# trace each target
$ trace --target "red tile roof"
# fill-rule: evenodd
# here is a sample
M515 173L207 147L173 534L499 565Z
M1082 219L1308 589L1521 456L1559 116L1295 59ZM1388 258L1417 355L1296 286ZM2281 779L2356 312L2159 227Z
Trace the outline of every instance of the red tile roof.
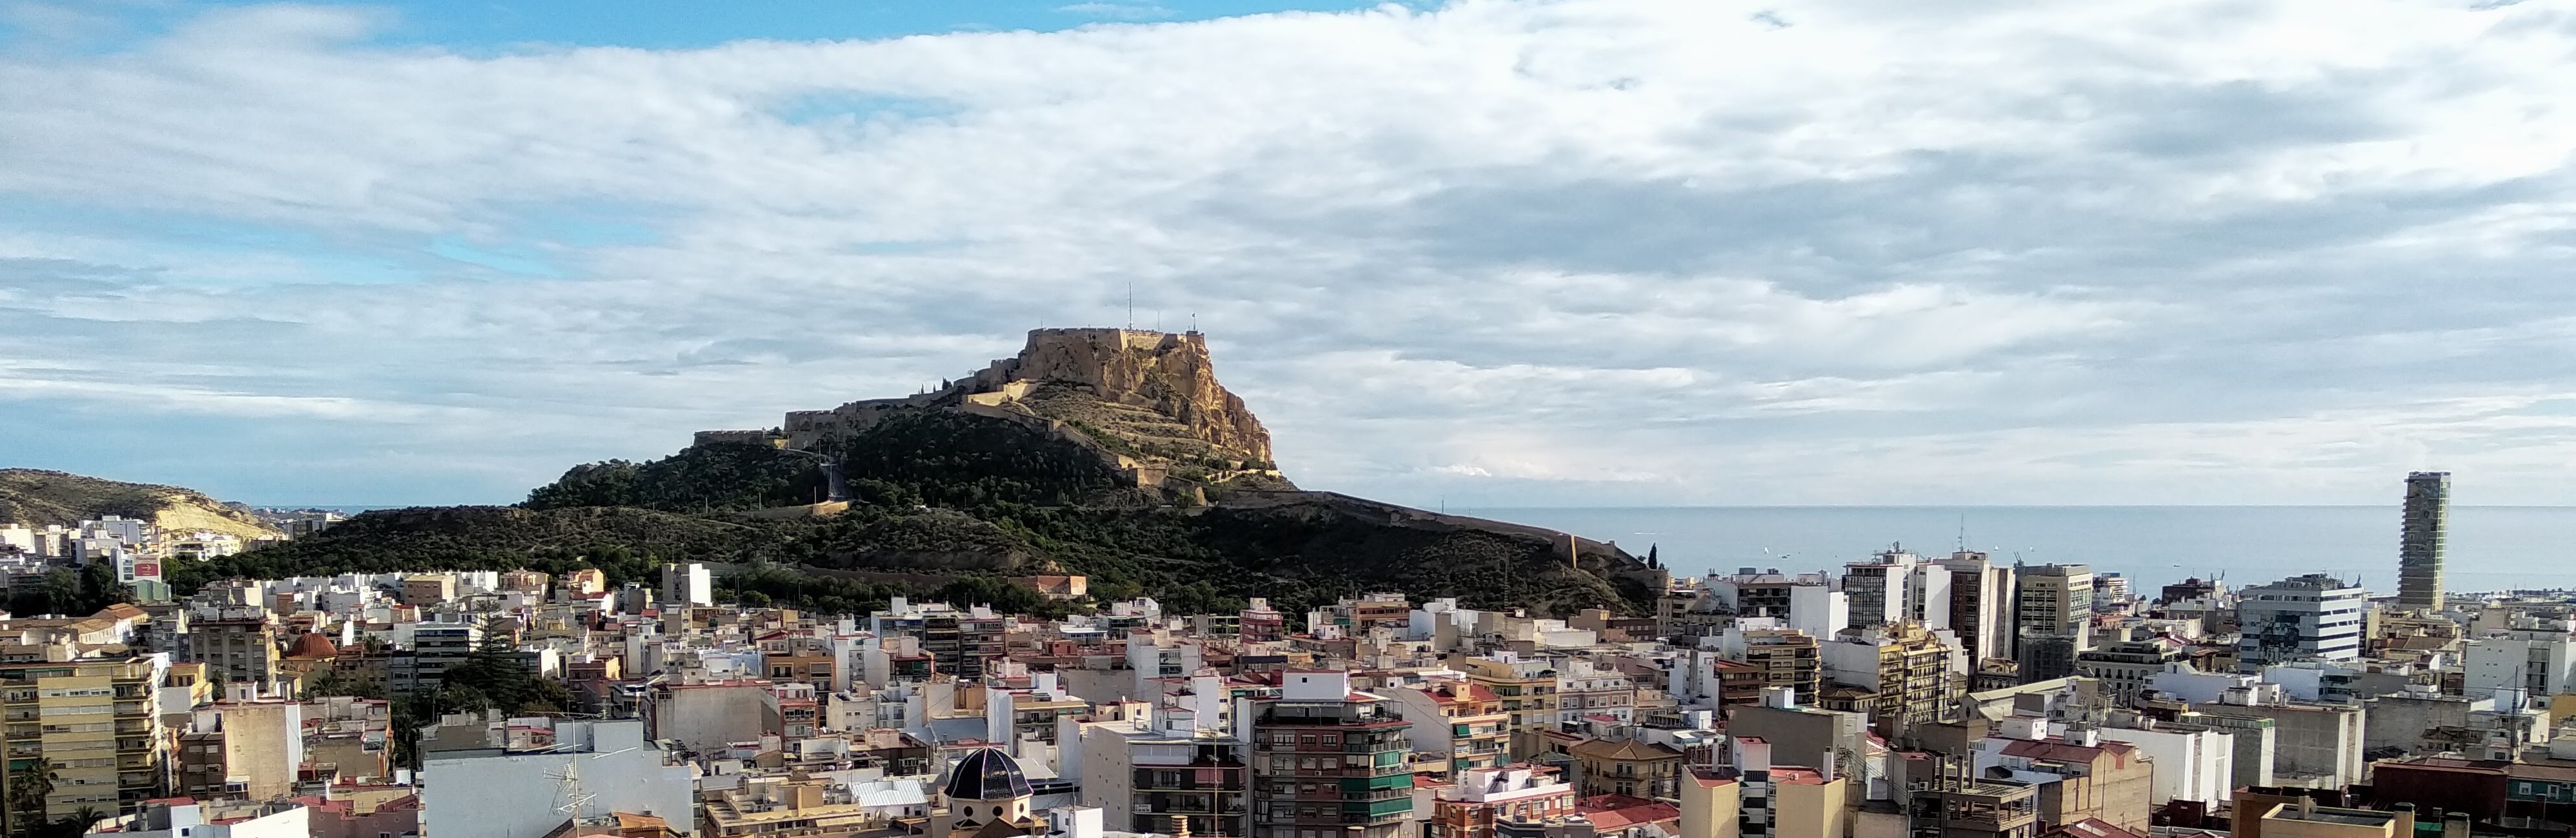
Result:
M2104 740L2097 746L2087 746L2053 738L2045 740L2016 740L2001 751L2003 755L2062 762L2094 762L2102 753L2109 753L2124 763L2135 748L2128 743Z
M1677 821L1681 813L1676 805L1646 801L1614 795L1604 795L1608 797L1636 801L1643 805L1633 805L1610 809L1597 809L1578 805L1577 810L1582 813L1597 831L1613 831L1637 824Z

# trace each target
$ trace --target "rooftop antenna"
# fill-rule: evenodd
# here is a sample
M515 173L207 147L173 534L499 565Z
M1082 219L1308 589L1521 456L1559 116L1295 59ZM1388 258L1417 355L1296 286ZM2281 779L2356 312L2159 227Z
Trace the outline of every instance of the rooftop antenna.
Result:
M1195 311L1190 314L1191 322L1190 330L1194 333L1198 331L1198 328Z
M1967 517L1963 511L1960 516L1956 552L1966 552L1965 547L1965 525Z
M583 811L589 808L596 795L585 792L579 778L579 760L576 758L566 762L562 770L547 775L558 782L558 803L555 810L577 820L584 817Z

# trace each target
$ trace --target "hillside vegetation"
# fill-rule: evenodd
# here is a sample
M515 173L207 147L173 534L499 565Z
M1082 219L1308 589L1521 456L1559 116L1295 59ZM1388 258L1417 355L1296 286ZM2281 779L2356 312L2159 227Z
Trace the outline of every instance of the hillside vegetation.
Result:
M1117 474L1079 446L1004 420L959 413L926 412L890 420L837 446L858 502L836 517L767 519L702 510L736 508L820 479L810 457L753 446L703 446L648 463L604 463L575 467L556 483L535 489L524 507L427 508L366 512L314 537L178 569L177 586L188 591L209 579L422 569L503 569L522 566L557 572L625 555L648 569L655 559L708 561L759 574L730 579L728 586L773 601L845 606L903 593L937 594L943 585L824 580L788 585L778 576L800 568L965 580L1044 572L1085 574L1099 600L1151 595L1179 611L1232 609L1259 595L1292 613L1343 596L1392 589L1421 598L1456 597L1472 608L1524 607L1556 615L1592 605L1630 611L1645 604L1644 588L1617 581L1635 562L1612 549L1586 543L1581 572L1569 567L1565 542L1543 531L1445 516L1325 492L1220 493L1208 506L1166 505L1118 485ZM586 499L613 505L567 505Z
M1041 329L1019 355L947 386L938 398L856 402L833 411L831 423L789 421L776 436L809 450L714 442L643 463L617 460L576 466L514 508L413 509L366 513L315 537L181 570L183 592L211 578L394 570L600 567L618 581L668 559L722 564L721 586L745 600L838 608L866 606L906 593L1042 606L1002 578L1035 573L1085 574L1095 601L1151 596L1179 612L1229 611L1258 596L1291 613L1362 592L1400 591L1420 600L1452 596L1468 607L1561 615L1594 605L1632 613L1648 607L1660 573L1613 547L1530 527L1437 514L1335 494L1297 491L1269 460L1268 433L1239 399L1215 381L1201 336L1092 329ZM844 477L850 504L826 518L804 514L827 490L826 462Z
M151 521L167 531L206 530L229 533L246 539L275 537L278 533L252 516L194 490L171 486L123 482L45 470L12 468L0 470L0 522L40 527L48 525L68 526L109 515Z

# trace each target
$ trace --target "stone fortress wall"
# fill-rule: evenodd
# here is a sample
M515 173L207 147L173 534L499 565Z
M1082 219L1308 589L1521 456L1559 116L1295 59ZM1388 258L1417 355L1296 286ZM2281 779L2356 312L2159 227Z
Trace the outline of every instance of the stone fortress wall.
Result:
M1019 403L1042 382L1080 386L1103 399L1149 408L1181 422L1204 441L1268 464L1272 456L1267 432L1239 398L1216 383L1203 334L1103 328L1048 328L1029 331L1024 349L1015 357L993 360L985 369L933 391L900 398L859 400L830 409L787 412L777 430L702 430L695 435L695 444L742 442L809 451L823 440L861 432L908 409L943 408L1014 421L1099 450L1104 460L1145 488L1161 484L1167 475L1166 467L1107 451L1106 446L1068 423L1043 417ZM1276 476L1275 467L1257 471Z

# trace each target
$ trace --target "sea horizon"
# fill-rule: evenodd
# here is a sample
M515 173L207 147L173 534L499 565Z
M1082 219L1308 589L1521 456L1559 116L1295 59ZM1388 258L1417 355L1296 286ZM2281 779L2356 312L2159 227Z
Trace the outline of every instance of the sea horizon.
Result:
M2360 582L2376 595L2394 592L2399 504L1887 504L1430 506L1454 514L1550 528L1610 543L1643 557L1650 547L1678 576L1734 571L1746 568L1839 572L1841 566L1900 545L1923 556L1940 556L1962 548L1982 551L2000 562L2080 563L2130 579L2133 593L2152 598L2163 585L2189 578L2221 579L2238 588L2317 571ZM2445 563L2446 589L2462 593L2576 588L2576 562L2562 561L2576 541L2576 505L2453 505ZM405 505L259 504L271 508L326 509L348 513L409 507Z
M1451 506L1446 512L1540 526L1617 544L1635 555L1653 549L1677 575L1735 571L1746 568L1839 572L1842 565L1899 545L1920 555L1943 555L1964 547L2006 562L2083 564L2125 576L2136 594L2152 598L2161 586L2187 578L2222 579L2238 588L2318 571L2359 582L2378 595L2395 591L2399 504L2392 504L1948 505L1602 506ZM2563 560L2576 539L2576 506L2453 506L2444 565L2446 589L2460 593L2576 587L2576 563Z

